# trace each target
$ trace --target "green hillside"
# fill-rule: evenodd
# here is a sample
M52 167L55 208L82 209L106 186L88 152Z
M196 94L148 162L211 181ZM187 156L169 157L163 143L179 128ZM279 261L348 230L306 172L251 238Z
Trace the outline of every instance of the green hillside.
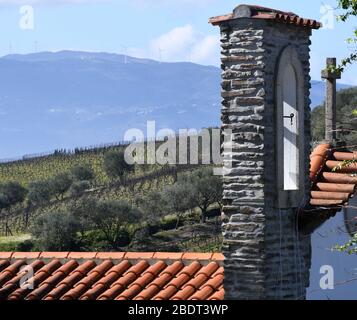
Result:
M0 164L0 250L50 250L57 251L68 250L89 251L102 250L107 251L116 250L183 251L187 250L208 251L220 246L221 238L218 220L207 220L208 216L218 217L220 212L216 209L220 203L221 191L221 182L219 178L212 175L212 165L127 165L123 157L126 146L118 145L109 147L86 150L77 150L73 152L58 151L51 155Z
M65 172L78 165L88 165L93 169L95 176L95 185L102 185L108 183L108 178L103 169L103 158L105 153L112 150L123 150L124 146L120 145L106 148L96 148L85 150L76 150L72 152L62 151L54 152L52 155L10 162L0 164L0 181L4 182L13 181L19 182L26 187L31 181L44 180L61 173ZM138 166L137 171L140 171Z
M357 109L357 87L342 90L337 93L337 129L341 129L345 132L340 132L340 138L345 141L346 141L347 145L356 145L357 137L357 114L353 111ZM314 142L320 141L324 139L325 129L325 109L324 105L315 108L312 112L311 118L312 124L312 137Z

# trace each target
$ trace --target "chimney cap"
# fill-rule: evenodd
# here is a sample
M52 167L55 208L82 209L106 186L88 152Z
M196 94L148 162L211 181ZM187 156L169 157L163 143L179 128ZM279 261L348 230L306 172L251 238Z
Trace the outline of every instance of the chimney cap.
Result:
M219 25L224 22L237 19L243 18L258 19L273 20L277 22L296 25L296 26L305 27L313 29L319 29L322 25L321 23L315 20L302 18L292 12L286 12L278 10L260 6L254 5L249 5L243 4L236 7L231 14L223 15L215 17L210 18L209 22L214 25Z

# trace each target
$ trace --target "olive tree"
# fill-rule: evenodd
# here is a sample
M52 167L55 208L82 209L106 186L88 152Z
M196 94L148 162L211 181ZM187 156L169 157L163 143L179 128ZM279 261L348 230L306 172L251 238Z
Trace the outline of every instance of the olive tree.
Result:
M70 196L74 198L78 198L84 195L86 190L88 190L90 187L90 182L88 181L74 181L69 190Z
M164 197L162 193L158 191L153 191L145 196L141 196L137 197L136 202L137 205L143 213L147 222L150 224L157 222L161 218L167 213L167 204Z
M62 200L64 196L64 195L70 188L73 182L73 180L70 174L68 173L60 173L52 178L48 181L51 192L59 201L58 197L59 195Z
M77 165L71 169L71 173L72 175L74 180L81 181L92 181L95 177L94 172L91 166L87 165Z
M51 187L51 185L49 181L36 181L30 183L28 188L29 188L28 198L30 202L34 205L42 205L50 201L52 196Z
M110 200L106 201L102 201L98 202L96 206L92 212L90 212L90 216L89 218L95 227L102 233L104 237L111 247L115 250L120 250L120 240L123 235L127 235L129 227L132 224L140 223L142 215L141 211L134 207L130 204L125 201L119 201Z
M134 165L130 164L127 163L125 159L125 155L124 151L120 150L116 150L118 151L110 151L106 153L105 152L103 165L106 173L110 179L118 179L123 183L125 178L127 174L134 170Z
M67 212L50 212L37 218L31 229L31 232L37 243L38 249L45 251L64 251L79 250L80 244L78 237L78 232L80 228L78 220L71 214Z
M162 196L166 204L166 207L169 212L176 214L177 218L176 229L178 228L180 221L184 213L193 207L193 198L194 194L192 185L184 183L175 183L174 185L168 186L164 188Z
M8 221L11 214L11 208L16 205L22 203L25 199L28 190L16 182L8 182L0 185L0 216L4 218L5 222L5 235L12 234Z
M207 168L198 169L192 173L182 175L179 179L177 183L185 185L190 188L192 205L194 207L199 207L201 211L201 222L206 222L207 215L207 211L210 205L217 203L221 203L223 188L222 179L218 176L214 176L212 168Z

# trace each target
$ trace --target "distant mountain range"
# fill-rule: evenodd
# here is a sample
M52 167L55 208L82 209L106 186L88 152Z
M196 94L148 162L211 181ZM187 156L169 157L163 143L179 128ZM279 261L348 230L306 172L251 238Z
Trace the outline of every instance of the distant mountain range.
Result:
M55 53L47 52L24 55L10 55L0 58L0 130L1 138L0 159L55 149L94 145L102 143L122 140L126 130L130 128L145 129L147 120L155 120L158 129L167 127L176 130L183 128L199 128L219 125L220 101L220 68L189 63L162 63L152 60L135 58L116 54L63 51ZM311 97L313 106L321 104L324 98L324 83L313 80ZM349 87L343 85L338 88Z
M326 95L325 82L312 80L311 83L310 100L311 98L311 108L313 109L318 106L322 104L323 104ZM353 86L349 85L343 84L338 83L337 86L337 90L347 89Z

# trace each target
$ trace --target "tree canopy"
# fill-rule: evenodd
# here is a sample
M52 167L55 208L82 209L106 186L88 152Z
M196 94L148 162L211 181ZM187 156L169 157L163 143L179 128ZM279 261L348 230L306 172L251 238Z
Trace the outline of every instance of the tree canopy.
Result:
M118 178L123 181L123 178L130 172L134 169L134 165L128 164L125 160L125 155L124 151L119 150L117 151L110 151L105 154L104 159L104 169L107 174L109 178L114 179Z
M345 140L348 145L355 145L357 140L357 115L353 115L355 111L357 104L357 88L351 88L349 89L342 90L337 93L337 128L345 131L340 133L343 135L343 140ZM311 123L312 137L313 141L320 141L324 139L325 125L325 104L317 107L312 111L311 116Z

